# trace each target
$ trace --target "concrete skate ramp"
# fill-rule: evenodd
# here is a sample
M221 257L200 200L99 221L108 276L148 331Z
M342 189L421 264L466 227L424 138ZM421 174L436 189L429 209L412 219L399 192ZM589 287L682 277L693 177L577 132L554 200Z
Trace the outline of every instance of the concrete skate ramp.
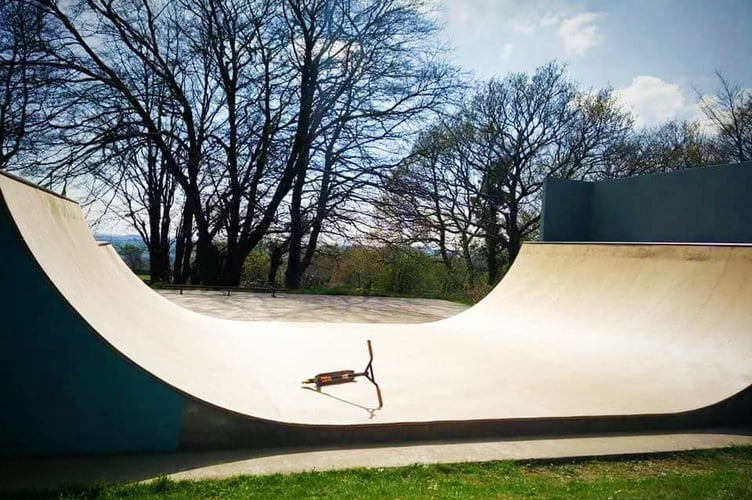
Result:
M6 448L16 453L47 453L400 440L494 435L659 429L750 424L749 387L752 382L752 247L735 245L526 244L505 279L478 305L446 320L416 325L243 322L215 319L185 310L152 291L130 272L111 247L96 244L79 208L74 202L0 174L3 214L13 231L1 242L5 257L25 254L50 288L50 294L38 294L40 307L55 300L65 305L70 319L42 323L0 318L7 363L17 369L1 381L0 395L26 406L0 418ZM41 351L45 359L23 359L40 353L23 343L32 335L36 346L50 339L65 343L68 321L81 323L88 338L107 347L88 358L112 357L118 375L82 372L74 381L66 373L50 374L47 382L36 380L38 370L57 356L75 356L75 349ZM301 386L300 381L322 371L365 367L367 338L374 342L376 375L386 404L378 410L373 387L365 381L313 390ZM100 445L78 448L74 440L48 445L36 436L33 445L25 445L23 434L32 426L48 426L50 437L70 427L71 419L87 417L93 408L103 416L88 425L103 428ZM154 432L148 425L133 432L138 443L109 442L107 416L127 415L133 407L145 413L118 423L121 434L158 414L163 421ZM79 387L80 380L108 379L106 388ZM28 285L12 277L2 294L9 294ZM34 398L25 396L26 377L35 380ZM43 408L48 400L66 408L64 419L59 408ZM107 410L111 398L118 400L119 412ZM37 306L23 303L21 309L28 316ZM61 388L75 403L59 398ZM159 433L164 439L149 439L149 432Z

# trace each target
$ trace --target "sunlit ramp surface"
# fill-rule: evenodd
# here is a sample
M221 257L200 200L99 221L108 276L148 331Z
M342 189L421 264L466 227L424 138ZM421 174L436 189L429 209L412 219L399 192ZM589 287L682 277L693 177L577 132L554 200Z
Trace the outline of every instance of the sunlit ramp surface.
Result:
M347 443L469 437L638 431L750 425L752 366L752 247L736 245L526 244L505 279L481 303L449 319L416 325L327 323L243 322L215 319L183 309L151 290L129 271L111 247L96 243L76 203L5 175L0 175L3 205L0 217L0 255L4 270L0 327L0 452L7 455ZM315 390L300 381L323 371L351 368L359 371L369 359L365 344L370 338L374 349L374 374L383 392L384 406L379 409L372 384L365 380Z

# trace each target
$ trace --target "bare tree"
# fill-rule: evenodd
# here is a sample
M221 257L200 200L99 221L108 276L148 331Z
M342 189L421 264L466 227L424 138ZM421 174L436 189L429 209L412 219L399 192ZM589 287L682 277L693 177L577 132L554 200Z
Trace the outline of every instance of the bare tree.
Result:
M149 269L152 282L169 282L171 277L170 266L170 256L172 229L172 209L176 199L176 186L158 149L148 143L139 145L124 143L119 143L112 147L107 169L95 172L100 182L104 183L118 201L111 204L110 209L133 226L141 237L149 253ZM95 189L96 193L100 196L107 190ZM112 176L106 177L105 172Z
M479 223L483 231L490 284L500 277L502 251L510 263L515 259L523 240L536 233L539 222L539 198L545 176L580 178L586 176L608 161L611 146L629 130L631 123L627 115L619 112L608 90L593 93L580 91L576 84L566 79L564 67L553 62L536 70L532 75L514 74L502 80L491 80L474 95L464 112L466 153L465 157L479 174L476 197Z
M94 174L117 194L127 216L136 223L149 221L148 242L162 242L171 225L176 232L176 280L192 277L207 283L237 283L246 256L280 220L280 207L289 211L289 284L294 287L310 261L326 221L345 212L375 169L394 164L384 153L386 141L409 133L412 118L436 107L453 74L428 41L435 28L420 13L417 3L393 0L371 4L348 0L177 0L75 0L64 3L47 0L18 0L42 13L55 29L45 36L43 58L27 66L67 71L66 99L61 100L53 126L59 137L47 177ZM175 199L184 203L178 224L168 220Z
M456 141L458 123L437 122L420 134L414 145L412 154L386 179L383 196L379 199L377 217L382 222L381 230L386 232L382 237L405 246L419 243L438 249L441 260L451 277L455 275L455 256L461 256L471 287L475 284L476 268L474 264L472 247L478 235L479 230L473 209L475 201L475 192L472 179L473 173L468 162L463 161L461 149Z
M200 177L204 144L209 131L212 113L216 113L210 98L213 89L194 75L201 75L200 67L185 53L180 35L183 12L172 4L157 5L146 1L121 2L79 1L63 5L49 0L28 0L30 4L44 11L50 20L54 21L60 33L46 40L49 50L44 65L64 68L72 74L69 82L86 101L85 105L68 110L67 121L61 121L59 128L66 133L66 154L61 164L91 160L105 147L140 136L148 141L156 148L175 182L181 187L199 236L199 262L207 265L212 256L210 222L202 210ZM152 88L158 86L166 92L160 108L150 107L144 74L148 74ZM178 126L165 129L161 120L166 110L181 121Z
M279 4L252 0L163 3L148 0L113 2L83 0L65 10L53 1L34 1L59 23L66 35L53 41L55 48L50 54L57 64L77 72L88 95L107 94L107 98L89 102L85 109L88 116L71 128L78 144L90 144L86 152L78 151L75 158L92 157L92 151L140 135L157 149L175 183L180 187L186 204L179 230L186 248L194 244L185 239L195 233L197 277L204 282L237 282L244 256L260 241L292 184L305 131L297 117L308 115L306 110L295 114L294 105L311 106L296 100L296 77L290 69L290 41L280 29L279 12L275 19L264 6ZM166 93L158 109L147 107L142 69ZM274 134L286 124L282 120L292 122L291 147L272 153ZM300 80L305 95L312 84L305 77ZM95 132L80 124L96 123L102 132ZM181 250L181 268L190 260L188 253ZM161 119L165 113L173 117L167 129ZM226 238L222 250L214 241L220 237Z
M584 178L594 175L606 166L631 129L631 118L619 110L609 90L585 93L565 77L565 67L552 63L536 70L532 75L512 74L501 80L493 79L480 86L445 128L427 133L428 146L418 144L413 162L403 165L404 172L397 171L390 189L397 185L396 196L399 204L393 213L425 229L426 242L442 249L451 238L454 245L459 245L469 268L473 270L470 244L475 239L482 238L489 285L497 282L505 263L512 263L524 239L533 237L539 227L540 195L545 177Z
M21 168L12 164L13 160L24 151L33 151L47 130L46 101L51 99L55 89L50 84L57 75L49 68L43 68L35 63L43 56L42 35L47 28L43 12L33 6L17 0L8 0L0 5L0 169Z
M704 113L719 130L717 141L720 150L727 156L728 160L740 162L752 160L752 90L730 83L721 72L715 72L721 86L713 97L701 97L702 109Z
M611 161L591 176L596 179L623 177L665 172L725 162L727 157L719 149L716 137L709 137L702 133L699 122L680 122L671 120L661 125L633 132L616 145L610 157Z
M297 171L290 204L290 236L286 284L289 288L298 288L304 271L310 264L325 224L335 225L344 220L350 222L355 215L351 209L357 205L362 210L364 195L379 173L396 163L394 151L387 153L388 143L394 149L401 136L407 136L421 116L438 108L457 81L454 72L443 60L443 50L431 42L436 27L421 13L417 2L393 0L364 4L350 0L327 1L309 3L303 12L291 7L297 27L303 35L301 45L303 63L310 64L316 79L308 141L301 166Z

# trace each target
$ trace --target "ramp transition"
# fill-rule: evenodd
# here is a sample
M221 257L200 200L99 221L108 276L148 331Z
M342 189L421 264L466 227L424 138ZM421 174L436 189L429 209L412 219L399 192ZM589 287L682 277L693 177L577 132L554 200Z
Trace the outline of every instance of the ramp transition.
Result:
M129 271L110 246L101 246L93 239L79 207L71 201L7 175L0 175L0 255L5 279L0 298L0 452L4 455L112 452L370 442L498 436L687 429L752 424L752 306L752 247L742 245L626 244L526 244L506 278L479 304L451 318L417 325L244 322L214 319L178 307L151 290ZM305 388L299 381L326 368L362 364L366 339L371 339L377 354L376 368L385 403L379 410L371 387L358 383L323 388L322 393Z

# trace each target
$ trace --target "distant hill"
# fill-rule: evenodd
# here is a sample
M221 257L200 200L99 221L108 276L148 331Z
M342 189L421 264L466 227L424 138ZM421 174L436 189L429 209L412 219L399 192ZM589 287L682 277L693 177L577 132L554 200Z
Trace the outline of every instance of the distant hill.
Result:
M118 245L126 244L143 245L143 242L140 236L136 234L131 234L119 235L109 234L95 233L94 237L97 241L106 242L112 243Z
M125 245L132 245L142 249L142 256L146 265L148 265L148 250L146 246L139 235L135 234L111 234L95 233L94 237L96 241L101 242L111 243L118 252L122 256L121 248ZM175 257L174 241L170 241L170 261L173 262Z

